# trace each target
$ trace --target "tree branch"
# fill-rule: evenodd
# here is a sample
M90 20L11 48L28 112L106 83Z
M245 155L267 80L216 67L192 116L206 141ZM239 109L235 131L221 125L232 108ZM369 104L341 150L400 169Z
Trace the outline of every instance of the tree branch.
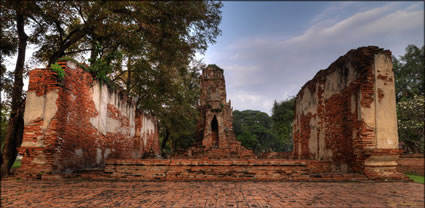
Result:
M79 50L66 52L63 54L67 55L81 52L93 50L91 49L83 49Z

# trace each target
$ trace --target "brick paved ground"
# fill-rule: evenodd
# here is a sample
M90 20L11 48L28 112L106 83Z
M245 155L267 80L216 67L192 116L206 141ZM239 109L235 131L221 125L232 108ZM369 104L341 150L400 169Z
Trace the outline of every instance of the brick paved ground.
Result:
M424 185L415 183L395 182L380 183L368 182L232 182L119 182L97 181L18 181L10 180L2 181L1 194L1 207L131 207L424 207Z

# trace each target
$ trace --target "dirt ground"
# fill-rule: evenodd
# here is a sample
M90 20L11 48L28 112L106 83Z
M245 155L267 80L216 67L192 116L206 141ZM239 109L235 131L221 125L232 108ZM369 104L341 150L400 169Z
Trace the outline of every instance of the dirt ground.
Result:
M73 180L53 181L18 181L10 178L1 182L1 207L104 207L424 207L424 184L400 182L129 182Z

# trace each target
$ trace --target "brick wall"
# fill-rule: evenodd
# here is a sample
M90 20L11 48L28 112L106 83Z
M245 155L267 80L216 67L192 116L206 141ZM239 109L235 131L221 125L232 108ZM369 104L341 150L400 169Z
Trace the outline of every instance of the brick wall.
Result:
M65 72L64 80L59 80L50 69L35 69L29 72L29 82L24 119L25 123L23 141L19 151L23 156L21 171L34 175L42 173L49 173L72 172L77 170L102 169L107 158L141 158L143 154L150 151L159 154L159 147L157 121L154 117L136 112L136 107L133 101L118 89L112 89L98 81L93 79L92 75L79 67L74 62L59 62Z
M256 158L256 157L252 150L249 150L242 146L240 141L237 140L233 130L233 120L231 102L226 100L226 91L224 74L224 70L215 65L210 65L202 71L202 75L200 77L200 105L199 110L200 114L197 126L197 133L199 137L199 141L189 148L186 154L180 155L174 155L173 158L207 158L211 159L248 158Z
M402 155L397 162L398 162L398 165L397 170L404 173L408 173L413 174L420 175L424 176L425 168L424 169L425 164L424 155L422 154L415 154L411 155Z
M324 160L332 162L332 171L367 173L371 175L394 177L399 176L395 170L398 153L398 141L394 83L391 56L391 52L374 46L370 46L351 50L331 64L327 69L319 71L314 78L305 84L296 96L295 117L293 124L294 145L293 158Z
M156 160L110 159L106 161L105 173L110 175L111 178L134 180L143 180L148 181L155 180L178 181L188 181L198 180L202 181L219 180L235 180L240 181L249 180L272 181L278 180L295 181L303 181L310 180L313 173L314 175L329 172L329 163L327 162L304 160L287 160L271 159L267 160L249 159L186 159Z

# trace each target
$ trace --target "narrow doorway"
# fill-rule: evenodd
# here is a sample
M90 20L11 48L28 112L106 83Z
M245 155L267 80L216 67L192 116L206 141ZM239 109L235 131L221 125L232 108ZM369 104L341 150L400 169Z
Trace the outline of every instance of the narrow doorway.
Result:
M213 146L217 147L218 145L219 138L218 127L218 122L216 117L215 115L211 123L212 137L212 146Z

